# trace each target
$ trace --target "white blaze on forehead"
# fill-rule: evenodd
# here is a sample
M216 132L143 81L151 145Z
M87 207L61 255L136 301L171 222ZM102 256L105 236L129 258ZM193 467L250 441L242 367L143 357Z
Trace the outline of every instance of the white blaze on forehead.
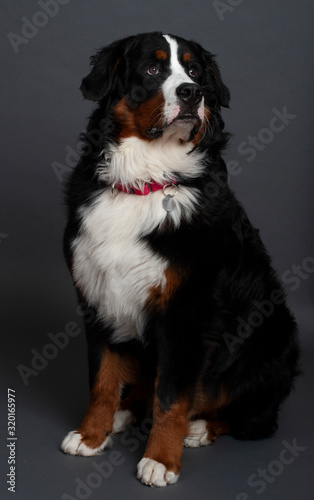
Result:
M187 82L187 84L191 82L196 83L188 76L183 67L180 63L178 57L178 44L176 40L172 38L168 35L163 35L165 39L166 39L170 46L170 63L171 75L167 81L172 77L181 83Z
M165 116L165 120L168 125L177 117L180 111L180 103L175 90L183 83L196 83L186 72L178 58L178 51L179 45L175 39L168 35L163 35L170 47L170 70L171 72L169 76L162 85L162 89L165 99L165 108L164 112ZM202 102L199 115L202 120L203 118L203 100Z

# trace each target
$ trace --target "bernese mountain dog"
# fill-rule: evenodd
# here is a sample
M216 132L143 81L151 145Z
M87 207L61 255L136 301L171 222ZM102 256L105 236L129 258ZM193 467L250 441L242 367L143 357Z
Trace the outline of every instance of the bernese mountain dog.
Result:
M196 447L213 444L217 437L228 434L238 439L260 439L272 435L277 427L278 410L290 391L298 371L298 344L296 323L286 304L284 292L259 235L229 187L226 166L221 154L230 136L224 130L221 107L228 107L230 96L213 55L198 44L173 35L154 32L127 37L101 49L91 59L92 70L82 81L81 89L84 97L97 103L83 137L84 147L81 158L67 181L66 198L68 217L64 240L64 252L85 317L89 364L90 400L86 415L79 427L67 435L60 446L66 454L88 456L97 455L111 444L114 434L125 430L144 416L151 415L151 429L143 458L138 463L137 476L145 485L162 486L175 483L179 476L183 446Z

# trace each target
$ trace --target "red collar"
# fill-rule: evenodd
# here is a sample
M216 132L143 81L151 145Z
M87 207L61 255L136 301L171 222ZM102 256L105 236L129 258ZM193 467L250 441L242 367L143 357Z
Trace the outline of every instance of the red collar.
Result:
M166 186L172 184L176 184L176 181L168 182L170 181L165 181L165 182L161 184L154 181L150 182L146 182L144 185L143 190L137 189L131 186L125 186L121 184L113 184L112 189L116 188L118 190L129 194L133 194L142 196L150 194L151 192L155 192L162 189Z

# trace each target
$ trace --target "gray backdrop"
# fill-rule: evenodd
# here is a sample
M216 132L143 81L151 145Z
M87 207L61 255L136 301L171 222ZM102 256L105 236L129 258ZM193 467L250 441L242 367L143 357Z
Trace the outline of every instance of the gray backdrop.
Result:
M1 91L1 221L0 225L2 338L6 348L2 349L1 444L1 498L13 498L6 485L10 450L7 431L7 388L16 390L16 439L11 455L16 461L16 498L25 499L116 498L127 493L130 499L172 497L226 500L313 498L314 483L311 470L314 458L312 382L313 364L313 297L314 267L312 186L313 182L313 82L313 25L314 3L310 0L248 0L156 2L118 0L111 2L96 0L31 0L3 3L1 9ZM298 320L303 351L303 375L282 411L279 431L273 439L243 443L224 436L212 447L184 451L180 483L165 490L149 490L135 480L135 471L147 438L147 427L132 430L116 440L114 451L92 459L65 456L57 448L66 432L79 425L88 401L87 370L82 322L68 272L63 261L61 243L65 221L62 193L63 176L75 163L79 146L78 135L85 127L93 104L83 101L79 89L81 78L87 74L90 55L98 48L120 37L151 30L159 30L195 39L218 56L224 81L231 91L231 109L223 111L227 129L234 135L225 156L230 174L230 184L246 208L251 220L259 228L288 294L288 300Z

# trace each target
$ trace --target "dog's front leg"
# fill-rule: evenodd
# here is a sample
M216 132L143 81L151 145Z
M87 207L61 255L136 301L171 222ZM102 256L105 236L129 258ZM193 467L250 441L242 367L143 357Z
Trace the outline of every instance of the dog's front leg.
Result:
M61 445L61 449L66 453L74 455L90 456L99 454L99 452L111 444L111 434L117 432L121 431L124 425L130 424L133 417L129 410L119 411L120 399L120 394L123 384L133 382L135 378L135 370L131 358L126 355L122 355L107 346L102 357L97 375L94 380L91 387L89 405L85 416L80 426L76 431L72 431L66 436Z
M145 484L152 486L164 486L177 482L181 465L181 461L183 441L188 432L189 427L188 416L190 405L188 399L182 396L175 399L168 409L162 409L162 403L155 392L153 411L153 424L150 435L143 458L138 465L138 472L137 477Z
M197 334L199 328L195 321L192 326L190 318L181 313L181 317L174 312L165 320L166 326L161 325L157 327L159 359L155 388L153 411L153 423L150 435L144 455L138 466L138 478L145 484L153 486L164 486L175 483L178 479L181 466L181 459L183 447L183 441L189 432L189 418L193 403L193 397L204 359L204 350L200 339ZM193 349L191 349L191 332L194 326Z

